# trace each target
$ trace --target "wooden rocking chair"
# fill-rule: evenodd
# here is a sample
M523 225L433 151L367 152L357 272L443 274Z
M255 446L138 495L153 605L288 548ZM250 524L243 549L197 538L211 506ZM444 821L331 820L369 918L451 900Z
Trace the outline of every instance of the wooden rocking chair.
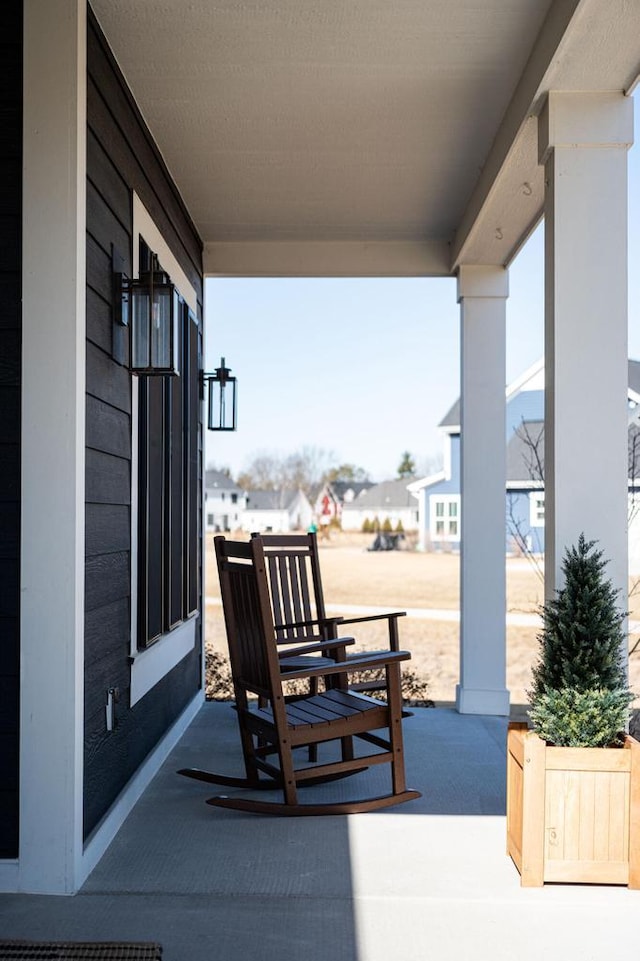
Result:
M241 796L216 796L207 801L212 805L256 813L292 816L346 814L375 810L420 797L419 792L406 789L401 718L400 662L411 658L407 651L382 652L290 672L287 677L312 678L385 668L387 703L344 688L332 688L323 693L311 693L291 699L283 695L281 665L276 642L264 551L260 540L254 537L249 543L229 541L217 536L215 542L246 777L236 778L187 768L178 773L211 783L254 790L280 788L284 794L282 803ZM298 787L317 784L359 772L379 763L389 763L391 771L391 793L348 802L303 804L298 802ZM343 742L361 741L377 750L355 758L350 750L323 763L307 764L295 749L339 740ZM327 644L344 649L352 642L351 637L305 645L304 649L326 650ZM250 695L264 700L266 707L250 702ZM387 737L374 732L387 729ZM309 650L295 650L296 656Z

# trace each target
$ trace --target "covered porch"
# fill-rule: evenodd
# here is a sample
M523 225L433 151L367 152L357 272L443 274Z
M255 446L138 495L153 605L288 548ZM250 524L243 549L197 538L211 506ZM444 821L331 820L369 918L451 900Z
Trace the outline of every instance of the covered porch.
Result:
M503 853L504 732L511 705L505 672L505 323L509 265L543 216L546 241L546 590L558 586L562 550L582 532L600 541L625 608L627 573L627 151L633 139L631 96L640 74L640 8L623 0L582 0L463 3L371 0L255 3L14 0L15 104L9 187L22 206L2 225L11 268L9 400L0 438L8 446L2 553L5 687L9 694L2 758L12 823L0 868L2 890L82 894L71 902L9 896L1 906L4 933L82 936L105 937L122 911L121 937L164 937L173 957L228 956L247 938L247 956L266 957L299 930L307 955L368 958L396 955L422 957L436 935L441 955L472 957L508 923L517 931L520 957L539 956L543 905L546 926L568 919L585 946L611 944L600 922L607 893L524 892ZM423 808L324 826L212 816L200 788L177 780L172 757L117 836L136 794L139 776L157 769L202 702L201 502L196 489L204 469L199 413L205 278L214 277L456 277L460 304L462 427L462 540L460 669L455 713L426 712L407 723L408 761L424 793ZM162 421L146 443L137 382L114 349L114 320L122 291L114 286L115 253L121 249L135 278L143 240L183 290L189 367L182 425ZM234 726L228 711L207 705L176 750L193 754L226 751ZM154 450L156 554L137 521L150 487L138 464ZM161 537L170 502L168 477L193 510L171 539ZM599 446L589 477L584 475L580 431L587 420ZM188 439L188 471L167 456L172 436ZM628 894L616 890L613 911L629 932ZM143 561L164 551L164 567L154 586ZM153 630L137 612L150 597L160 622ZM340 865L326 857L326 838L341 835ZM460 769L447 744L474 745ZM186 569L185 585L173 609L170 589ZM322 924L324 908L341 921Z
M100 863L74 898L37 895L6 895L0 902L1 937L38 940L149 941L162 943L164 961L227 961L238 958L278 961L284 957L312 961L382 961L391 957L417 961L434 956L445 961L477 959L536 961L541 957L623 958L637 937L637 893L621 888L564 885L525 890L505 850L505 718L460 714L450 708L419 709L404 722L408 782L423 792L422 798L384 813L330 818L267 818L214 809L205 804L212 787L177 776L176 769L194 764L236 774L240 759L235 716L228 703L206 703L128 817ZM307 790L349 795L359 778L384 780L380 767L348 780Z

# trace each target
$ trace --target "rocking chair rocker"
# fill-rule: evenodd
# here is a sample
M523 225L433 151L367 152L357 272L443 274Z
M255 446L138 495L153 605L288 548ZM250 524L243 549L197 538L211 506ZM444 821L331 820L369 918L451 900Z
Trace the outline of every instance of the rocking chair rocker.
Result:
M280 788L284 794L282 803L241 796L215 796L206 802L215 806L257 813L291 816L347 814L380 809L419 797L421 793L406 788L403 749L400 662L410 659L410 653L401 651L378 652L285 673L286 679L341 676L385 667L387 703L341 686L323 692L285 698L282 687L283 676L276 642L264 551L260 540L254 537L249 543L233 542L219 536L215 544L246 777L238 778L192 769L183 769L178 773L214 784L257 790ZM389 763L391 771L391 793L347 802L302 804L298 800L297 788L345 777L381 763ZM296 755L296 749L335 741L367 743L369 752L356 758L351 750L322 763L309 764ZM349 637L309 644L290 652L292 656L347 647L354 641ZM387 737L374 733L386 728ZM251 694L261 700L249 703Z

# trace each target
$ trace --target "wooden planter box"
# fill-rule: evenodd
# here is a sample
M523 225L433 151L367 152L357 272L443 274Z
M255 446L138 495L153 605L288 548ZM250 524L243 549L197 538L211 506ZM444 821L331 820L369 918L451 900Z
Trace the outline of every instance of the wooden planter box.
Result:
M547 882L625 884L632 888L640 888L640 743L628 735L622 748L569 748L549 746L524 724L511 723L509 727L507 751L507 849L520 873L522 886L539 886Z

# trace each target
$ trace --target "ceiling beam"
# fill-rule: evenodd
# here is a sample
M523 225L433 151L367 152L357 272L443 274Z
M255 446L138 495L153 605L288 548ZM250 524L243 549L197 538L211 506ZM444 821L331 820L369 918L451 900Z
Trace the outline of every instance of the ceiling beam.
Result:
M372 242L330 241L282 242L278 241L210 242L204 245L203 264L205 276L285 277L450 277L450 246L447 242L393 241Z

